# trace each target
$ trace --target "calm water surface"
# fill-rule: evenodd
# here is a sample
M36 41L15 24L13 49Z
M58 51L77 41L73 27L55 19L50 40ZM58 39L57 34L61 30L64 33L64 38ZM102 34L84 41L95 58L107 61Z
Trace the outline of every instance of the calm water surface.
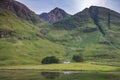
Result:
M88 72L68 72L70 71L62 72L44 72L32 70L3 70L5 71L0 71L0 80L120 80L120 74L117 72L112 72L110 73L111 72L107 73L109 72L104 73Z

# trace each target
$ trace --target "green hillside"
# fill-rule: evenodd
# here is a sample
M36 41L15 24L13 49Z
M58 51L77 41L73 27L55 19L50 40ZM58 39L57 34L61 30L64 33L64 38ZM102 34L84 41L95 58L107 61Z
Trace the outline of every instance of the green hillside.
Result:
M10 7L14 4L8 6L8 4L6 7L5 3L0 3L1 4L0 7L0 65L12 65L29 64L41 64L41 59L45 57L46 56L54 55L58 57L59 57L60 60L63 60L63 57L66 51L65 49L66 48L61 45L59 45L49 41L50 40L45 39L42 33L43 32L40 32L43 27L46 28L48 28L46 23L44 21L40 20L38 16L34 13L28 9L26 8L22 9L21 6L22 4L17 2L17 5L20 9L18 9L18 12L22 12L20 11L19 10L23 10L23 12L23 13L17 15L17 12L15 12L13 7ZM31 16L27 16L24 12L26 13L28 12L32 12L28 14L32 15ZM18 15L23 15L23 17L22 17ZM25 20L28 18L29 18L29 20ZM12 3L16 3L16 2L12 2ZM45 25L47 26L42 26Z
M53 26L46 37L50 38L48 39L50 40L57 43L62 44L70 48L72 52L78 53L79 54L83 54L86 60L89 61L100 61L115 62L120 61L120 26L120 14L116 12L106 8L93 6L89 8L87 8L81 12L74 15L69 18L63 20L53 24Z

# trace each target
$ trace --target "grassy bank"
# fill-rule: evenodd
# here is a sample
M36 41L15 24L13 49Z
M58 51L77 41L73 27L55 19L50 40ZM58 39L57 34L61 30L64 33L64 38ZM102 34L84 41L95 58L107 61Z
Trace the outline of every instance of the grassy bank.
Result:
M42 65L28 65L14 66L1 66L0 69L3 70L10 69L10 70L15 69L24 70L28 70L30 69L33 70L31 69L40 70L55 71L116 71L120 69L120 67L107 66L103 65L95 65L88 63L72 63L70 64L56 64Z

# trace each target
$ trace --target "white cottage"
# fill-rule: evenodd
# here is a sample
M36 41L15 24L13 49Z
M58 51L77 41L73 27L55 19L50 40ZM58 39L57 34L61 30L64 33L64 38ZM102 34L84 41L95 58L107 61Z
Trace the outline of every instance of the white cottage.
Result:
M70 64L70 61L64 61L64 64Z

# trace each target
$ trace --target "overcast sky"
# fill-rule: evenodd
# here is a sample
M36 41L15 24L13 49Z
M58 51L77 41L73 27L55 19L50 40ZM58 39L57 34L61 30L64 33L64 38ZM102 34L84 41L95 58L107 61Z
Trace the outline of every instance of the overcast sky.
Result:
M97 6L101 6L109 8L118 12L120 12L120 0L16 0L24 4L28 7L33 11L38 14L40 14L44 12L48 12L56 7L62 8L63 9L70 14L74 14L83 10L84 8L92 6L92 5Z

